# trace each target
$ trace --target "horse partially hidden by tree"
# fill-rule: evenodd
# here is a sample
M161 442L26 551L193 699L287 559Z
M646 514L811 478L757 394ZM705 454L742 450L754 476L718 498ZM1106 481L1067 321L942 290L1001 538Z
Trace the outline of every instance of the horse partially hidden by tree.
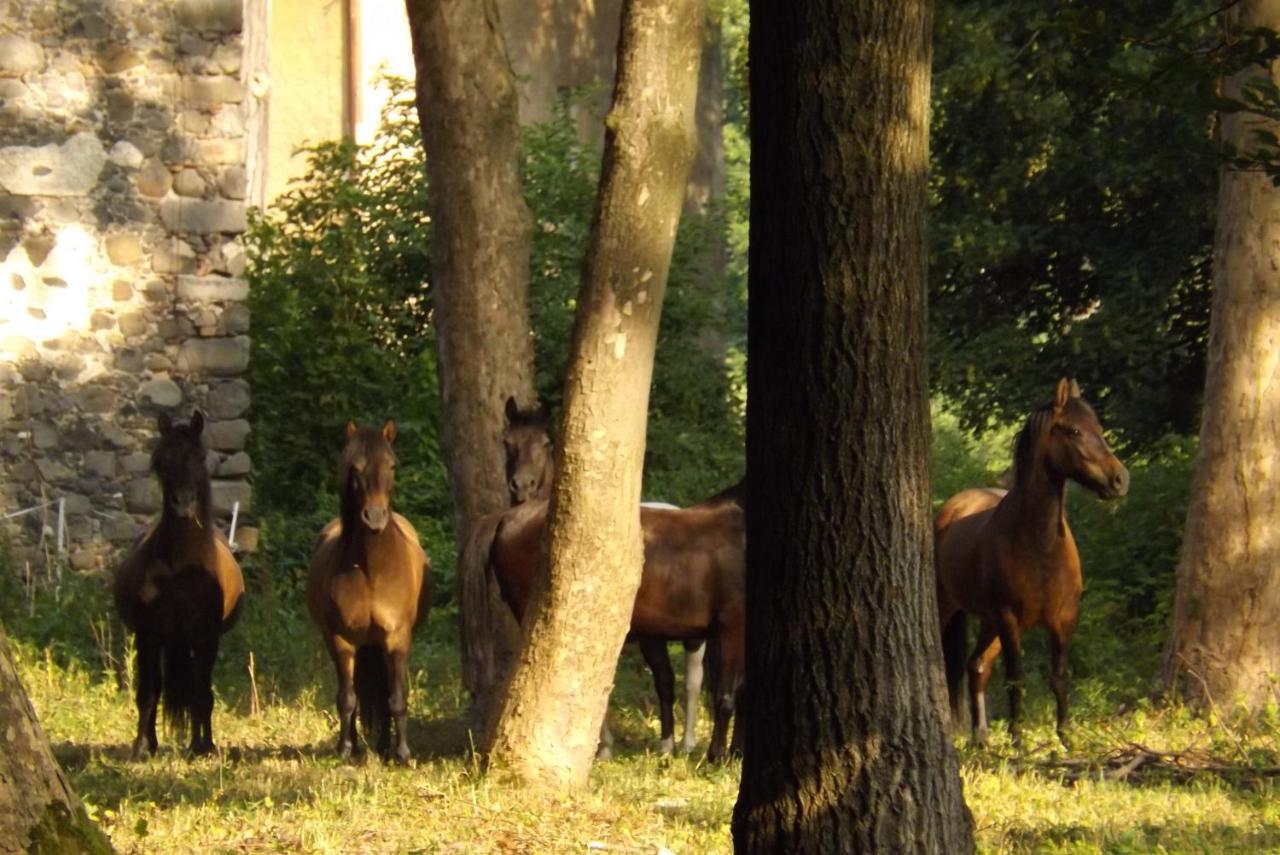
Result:
M409 520L391 510L396 461L392 445L396 436L396 424L389 419L380 429L346 424L347 440L338 464L340 515L323 529L315 543L307 585L307 601L310 614L320 630L337 673L339 729L338 754L344 760L360 750L355 721L358 708L361 727L368 738L377 729L377 750L384 759L391 759L393 722L396 740L394 757L403 764L411 758L407 738L407 667L414 629L425 618L431 601L430 563Z
M984 488L966 490L949 498L938 513L934 524L938 604L953 724L962 722L961 684L966 672L966 613L980 619L977 644L967 662L972 725L975 741L985 745L988 729L984 695L994 659L1003 648L1010 701L1009 731L1016 746L1020 740L1020 712L1023 678L1021 639L1027 631L1042 624L1049 633L1052 670L1050 681L1057 702L1057 733L1066 746L1069 682L1066 657L1077 619L1082 582L1079 554L1066 518L1065 483L1072 479L1108 500L1127 494L1129 472L1110 450L1095 412L1082 397L1076 381L1063 378L1058 384L1052 401L1030 416L1015 441L1013 483L1011 490Z
M212 674L221 635L237 622L244 592L243 576L227 542L213 527L211 485L203 439L204 417L198 409L187 424L175 424L166 413L158 418L159 439L150 462L162 488L162 508L159 520L135 542L116 570L113 589L116 608L125 626L135 634L137 730L131 753L136 760L157 752L156 716L161 696L166 718L179 739L190 725L190 754L197 755L214 752L211 723L213 703Z
M667 650L669 640L686 644L686 715L683 747L690 752L696 743L694 724L701 687L703 643L709 636L718 638L716 673L721 675L713 702L716 712L710 758L723 756L729 719L741 679L743 614L743 534L740 495L733 487L703 504L684 510L650 504L640 509L644 534L645 566L628 639L637 641L653 674L660 701L663 753L674 750L674 678ZM481 563L492 569L503 595L518 619L522 619L532 578L540 562L547 496L555 471L545 414L520 410L509 398L504 445L506 449L508 482L514 507L506 513L482 520L460 563L463 574L477 575ZM601 755L607 757L611 739L606 725L602 732Z

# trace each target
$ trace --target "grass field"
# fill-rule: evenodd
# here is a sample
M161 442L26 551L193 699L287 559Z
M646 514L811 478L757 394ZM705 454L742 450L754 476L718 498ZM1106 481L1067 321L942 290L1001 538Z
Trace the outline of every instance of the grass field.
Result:
M160 756L138 764L126 759L134 725L126 652L98 611L106 602L87 583L53 601L46 592L28 609L10 599L3 612L24 681L59 758L93 815L122 852L726 852L740 766L708 767L698 759L656 758L657 722L647 675L637 654L625 654L613 709L618 757L595 766L589 791L571 797L541 798L487 779L470 765L456 661L454 614L435 611L415 644L410 739L416 756L411 768L385 766L375 759L342 765L331 755L336 729L329 669L310 630L287 603L258 600L226 642L218 671L217 756L188 762L163 736ZM1070 754L1053 741L1047 692L1032 675L1026 752L1015 754L997 726L993 748L981 753L962 747L962 776L982 852L1280 852L1280 808L1267 767L1280 766L1278 717L1263 715L1230 728L1141 703L1126 711L1104 710L1103 688L1080 685L1082 702ZM1150 752L1182 752L1187 762L1224 761L1220 772L1179 769L1167 759L1122 773L1137 744ZM254 681L248 679L249 652L254 653ZM1002 711L1004 697L996 693L991 706ZM701 736L705 748L708 724L704 714Z

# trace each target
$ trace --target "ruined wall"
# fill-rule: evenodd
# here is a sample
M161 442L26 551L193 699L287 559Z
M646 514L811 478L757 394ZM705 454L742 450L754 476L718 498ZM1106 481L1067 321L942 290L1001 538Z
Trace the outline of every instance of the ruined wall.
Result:
M246 225L246 111L249 94L242 82L242 0L0 0L0 516L50 498L65 497L70 562L81 570L108 565L115 549L129 541L160 502L148 465L157 413L186 417L195 405L207 411L217 510L225 515L236 499L249 511L247 436L249 333L244 251L238 238ZM10 520L6 525L21 558L34 556L43 521L39 514Z

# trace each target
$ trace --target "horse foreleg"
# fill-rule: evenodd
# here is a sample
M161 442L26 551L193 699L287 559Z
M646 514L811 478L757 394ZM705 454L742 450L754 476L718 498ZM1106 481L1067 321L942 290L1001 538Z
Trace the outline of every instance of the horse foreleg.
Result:
M1071 629L1050 628L1050 646L1052 669L1050 677L1050 684L1055 696L1057 711L1057 734L1064 748L1070 748L1066 732L1068 721L1069 688L1068 651L1070 643Z
M402 764L408 764L411 755L407 739L407 674L408 644L388 649L387 658L388 675L390 679L389 718L395 720L396 742L395 759ZM391 729L391 721L383 722L384 734L389 734Z
M357 707L357 702L354 684L355 656L356 651L352 645L337 636L330 636L329 641L331 657L334 663L337 680L337 693L336 702L339 721L339 736L337 752L340 759L346 760L359 750L357 739L355 722Z
M658 697L661 729L660 753L664 755L672 754L674 747L674 675L671 665L666 640L643 639L638 642L642 654L651 672Z
M729 726L734 713L742 674L744 651L744 636L743 627L735 625L721 629L716 647L718 663L713 699L713 731L707 756L708 762L717 762L724 759Z
M609 712L607 706L602 722L599 737L598 747L596 755L596 760L608 760L612 758L612 751L614 740L609 725Z
M211 718L214 701L212 686L212 673L218 649L218 638L215 632L211 639L202 639L193 649L192 676L192 711L190 752L196 756L212 753L215 748L212 738Z
M156 731L156 721L161 689L160 641L151 635L139 634L135 637L136 653L136 686L135 697L138 714L137 732L132 749L132 759L140 760L156 752L159 746Z
M703 681L704 671L703 661L706 653L706 645L704 641L685 642L685 694L684 727L682 743L682 750L686 753L692 753L698 742L695 728Z
M1021 745L1020 729L1021 705L1024 687L1024 676L1020 645L1020 627L1016 616L1011 612L1003 612L1000 617L999 634L1004 655L1006 682L1008 686L1010 711L1009 726L1010 737L1015 748Z
M967 666L969 682L973 742L979 746L985 746L988 738L988 724L985 705L985 690L990 679L992 665L1001 648L995 625L984 620L980 627L976 646Z

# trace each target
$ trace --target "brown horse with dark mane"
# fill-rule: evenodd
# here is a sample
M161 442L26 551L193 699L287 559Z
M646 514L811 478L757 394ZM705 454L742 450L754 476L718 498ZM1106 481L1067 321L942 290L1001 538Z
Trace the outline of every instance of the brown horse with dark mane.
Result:
M1069 681L1066 655L1076 625L1082 582L1079 554L1066 518L1065 485L1071 479L1109 500L1126 495L1130 474L1109 448L1097 416L1081 396L1075 380L1061 379L1051 402L1030 416L1015 441L1013 487L1007 491L987 488L971 489L952 496L940 509L934 525L938 604L953 723L959 725L962 718L961 684L966 670L966 613L980 619L979 637L967 665L974 740L985 745L988 730L984 696L994 660L1003 648L1010 701L1009 731L1015 745L1020 743L1019 721L1023 678L1021 639L1028 630L1043 625L1049 633L1052 667L1050 681L1057 703L1057 733L1066 746Z
M320 629L337 674L339 728L338 755L344 759L361 750L356 731L356 707L366 737L378 730L377 750L384 759L391 759L393 722L396 737L395 758L403 764L411 758L407 740L407 668L414 629L427 613L430 600L430 563L410 522L391 509L396 460L392 445L396 436L395 422L389 420L379 429L347 424L347 441L339 460L340 516L323 528L314 547L307 587L307 602L311 616Z
M213 528L211 486L202 434L205 420L197 410L188 424L174 424L166 413L158 418L160 437L150 463L161 485L163 501L160 519L136 542L117 568L113 589L115 604L124 625L135 634L137 729L132 751L135 760L157 752L156 715L162 695L166 719L180 740L190 723L190 754L198 755L214 751L211 724L213 703L212 674L221 635L236 624L244 591L243 576L226 540Z
M640 507L646 563L628 640L636 641L653 675L659 702L663 754L674 750L674 678L667 649L670 640L686 644L686 721L682 748L690 752L696 744L694 724L702 682L703 641L711 637L719 640L715 673L721 676L713 702L716 712L710 757L717 760L724 752L729 718L741 679L742 662L744 533L742 529L741 486L737 485L688 510L649 503ZM460 573L475 573L482 566L488 566L518 620L522 619L532 577L538 566L546 511L546 498L555 472L545 413L521 410L509 399L504 442L512 510L483 518L460 560ZM601 757L609 755L610 740L607 723L602 731Z

